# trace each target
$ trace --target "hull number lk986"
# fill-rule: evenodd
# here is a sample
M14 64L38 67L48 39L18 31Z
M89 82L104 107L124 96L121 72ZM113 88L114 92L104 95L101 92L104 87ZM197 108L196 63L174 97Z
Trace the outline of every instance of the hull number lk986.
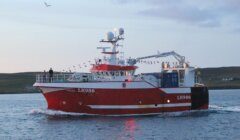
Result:
M77 91L81 93L95 93L95 89L83 88L79 88Z
M190 100L191 98L191 96L189 95L179 95L178 97L177 95L177 100Z

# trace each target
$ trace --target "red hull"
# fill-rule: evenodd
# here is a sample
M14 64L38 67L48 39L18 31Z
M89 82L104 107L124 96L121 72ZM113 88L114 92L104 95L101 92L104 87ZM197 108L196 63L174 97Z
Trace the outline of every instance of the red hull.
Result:
M68 112L72 112L88 114L109 115L116 115L147 114L156 114L166 112L170 112L185 111L195 109L208 109L208 100L201 104L197 106L193 107L193 103L192 99L193 93L174 93L168 94L158 88L152 88L150 89L95 89L94 92L86 90L83 92L78 89L73 89L54 91L43 94L47 101L48 105L48 109L65 111Z

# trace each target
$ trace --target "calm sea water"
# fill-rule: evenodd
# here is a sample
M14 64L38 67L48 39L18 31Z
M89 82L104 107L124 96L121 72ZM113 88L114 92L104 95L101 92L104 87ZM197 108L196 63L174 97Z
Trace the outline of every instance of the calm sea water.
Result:
M210 91L210 109L207 111L200 111L177 113L170 113L154 116L142 116L118 117L83 116L79 114L74 114L55 111L47 110L45 100L41 94L24 94L4 95L0 95L0 139L65 139L102 140L132 140L136 139L151 140L155 140L162 139L167 140L190 139L188 140L197 139L227 139L240 140L240 90L217 90L215 91Z

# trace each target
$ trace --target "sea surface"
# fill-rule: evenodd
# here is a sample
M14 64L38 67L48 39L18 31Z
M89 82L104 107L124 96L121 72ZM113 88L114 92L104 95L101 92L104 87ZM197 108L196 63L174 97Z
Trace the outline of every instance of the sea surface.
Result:
M41 94L4 94L0 95L0 140L9 139L37 139L72 140L76 139L83 140L162 140L196 140L200 139L233 140L240 140L240 90L210 90L210 109L207 111L199 111L176 113L166 113L161 115L149 116L108 117L100 116L84 116L80 114L74 114L48 110L46 108L46 102Z

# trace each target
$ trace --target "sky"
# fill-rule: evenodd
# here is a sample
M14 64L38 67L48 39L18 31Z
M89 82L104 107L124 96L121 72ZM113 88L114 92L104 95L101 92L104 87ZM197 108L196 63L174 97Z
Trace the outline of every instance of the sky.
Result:
M0 0L0 73L8 73L32 71L40 71L47 70L51 67L56 71L72 69L76 66L78 71L85 71L90 68L80 69L77 66L94 59L99 56L100 51L95 48L102 46L99 42L104 37L106 32L111 31L115 28L121 27L125 29L125 39L123 43L126 58L131 57L137 57L155 54L159 51L164 52L173 50L186 57L192 66L201 67L209 67L240 66L240 1L236 0L153 0L82 0L80 1L72 0ZM139 65L139 72L150 71L154 68L158 71L159 65ZM46 2L52 6L46 7L43 2Z

